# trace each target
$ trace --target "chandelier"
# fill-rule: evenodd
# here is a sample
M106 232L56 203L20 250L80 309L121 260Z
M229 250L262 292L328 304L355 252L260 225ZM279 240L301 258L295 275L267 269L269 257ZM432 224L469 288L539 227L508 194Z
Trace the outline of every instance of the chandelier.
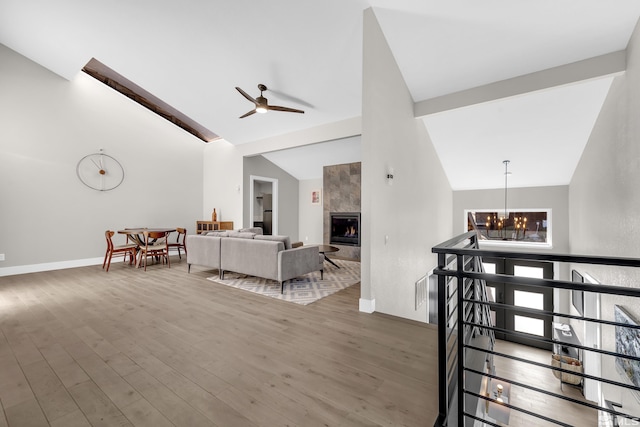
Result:
M550 210L544 209L515 209L509 210L508 199L508 179L511 174L509 170L510 160L504 160L504 208L484 210L471 210L467 211L468 230L477 232L480 240L507 241L517 241L525 243L549 243L548 224Z
M510 213L508 209L508 176L512 173L507 169L511 160L504 160L503 163L505 168L504 175L504 211L497 213L493 213L487 214L485 223L486 231L486 238L496 240L522 240L526 238L528 218L522 213L514 212ZM476 218L479 223L483 218Z

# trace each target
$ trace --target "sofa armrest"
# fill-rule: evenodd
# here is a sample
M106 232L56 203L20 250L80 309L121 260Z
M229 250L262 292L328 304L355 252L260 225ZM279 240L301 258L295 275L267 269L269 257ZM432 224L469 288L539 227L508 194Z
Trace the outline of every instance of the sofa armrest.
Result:
M187 235L186 245L188 249L187 256L188 269L193 264L200 265L212 268L219 269L220 267L220 256L221 238L216 236L206 235Z
M278 252L278 281L283 282L314 271L323 271L323 264L317 246L303 246Z

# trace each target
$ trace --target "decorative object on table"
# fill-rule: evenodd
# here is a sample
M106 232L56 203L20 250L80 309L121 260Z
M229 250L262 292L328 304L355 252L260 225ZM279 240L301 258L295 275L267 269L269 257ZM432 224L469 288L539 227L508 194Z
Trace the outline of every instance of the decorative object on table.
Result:
M311 194L311 203L315 205L317 205L321 204L321 190L313 190Z
M77 176L83 184L92 189L99 191L108 191L116 188L124 181L124 170L121 164L113 157L104 153L102 149L97 153L89 154L80 159L77 165L76 170Z
M110 266L111 260L113 256L123 256L125 261L128 254L130 257L130 263L131 265L136 257L138 245L136 244L114 245L112 239L115 231L108 230L105 232L105 236L107 243L107 248L104 259L102 268L105 269L106 264L106 272L108 272Z
M258 88L261 92L259 96L255 99L246 93L245 91L238 87L236 87L237 91L241 93L245 98L255 104L255 108L246 113L238 118L244 118L251 115L255 113L259 113L263 114L270 110L277 111L288 112L301 113L305 112L302 110L286 107L272 105L268 105L268 101L267 98L263 97L263 92L267 90L267 87L263 84L258 84Z
M177 236L175 242L168 242L169 249L173 248L177 248L180 260L181 258L181 249L184 250L186 256L187 251L185 239L186 239L187 230L184 228L176 227Z
M318 272L314 272L303 275L289 281L281 294L281 288L277 281L231 272L225 272L225 279L220 279L217 275L206 279L228 286L277 299L302 305L307 305L360 282L360 263L355 261L341 260L335 260L342 268L324 268L324 278L320 279Z
M217 213L215 208L214 207L212 214L212 222L217 222Z

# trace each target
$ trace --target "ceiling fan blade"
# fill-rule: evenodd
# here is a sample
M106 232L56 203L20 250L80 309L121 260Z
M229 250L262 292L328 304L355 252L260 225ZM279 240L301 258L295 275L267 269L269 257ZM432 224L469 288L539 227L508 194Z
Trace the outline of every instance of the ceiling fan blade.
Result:
M271 88L268 90L278 98L282 100L287 101L287 103L292 103L304 106L310 108L311 108L315 107L311 104L301 99L292 96L280 91Z
M287 112L302 113L304 113L304 111L302 110L291 108L279 106L275 106L272 105L268 106L269 111L270 110Z
M243 118L247 117L256 113L255 109L253 110L252 110L239 117L239 118Z
M248 100L252 102L257 105L258 105L258 102L254 98L249 95L243 90L239 87L236 87L237 90Z

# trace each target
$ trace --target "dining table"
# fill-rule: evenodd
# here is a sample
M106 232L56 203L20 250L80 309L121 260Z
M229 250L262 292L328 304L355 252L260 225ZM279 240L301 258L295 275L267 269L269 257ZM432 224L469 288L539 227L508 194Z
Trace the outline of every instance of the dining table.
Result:
M122 230L118 230L118 233L127 235L127 238L140 247L145 245L144 232L161 232L169 234L176 231L176 228L149 227L137 227L135 228L126 228ZM141 256L142 252L138 248L137 252L141 255L140 256L136 255L136 267L139 267L141 262Z

